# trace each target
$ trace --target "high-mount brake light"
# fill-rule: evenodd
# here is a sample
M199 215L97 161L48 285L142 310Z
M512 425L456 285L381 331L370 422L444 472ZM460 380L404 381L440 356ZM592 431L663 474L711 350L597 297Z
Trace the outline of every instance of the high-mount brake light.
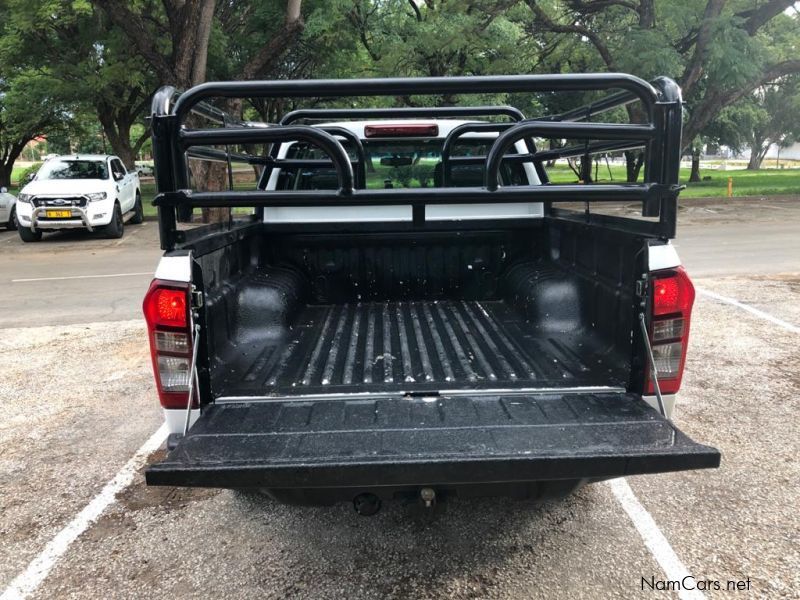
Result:
M192 346L189 312L189 285L185 283L166 281L155 279L152 283L143 301L143 310L148 328L152 362L160 401L163 407L169 409L185 408L187 404Z
M434 137L438 136L439 128L437 124L399 124L395 125L385 124L376 124L374 125L366 125L364 129L364 136L367 138L410 137Z
M650 332L651 344L661 392L665 394L676 393L680 388L686 358L691 312L695 296L694 286L683 267L676 268L652 273L652 302L653 318ZM655 392L651 377L648 370L646 390L651 394Z

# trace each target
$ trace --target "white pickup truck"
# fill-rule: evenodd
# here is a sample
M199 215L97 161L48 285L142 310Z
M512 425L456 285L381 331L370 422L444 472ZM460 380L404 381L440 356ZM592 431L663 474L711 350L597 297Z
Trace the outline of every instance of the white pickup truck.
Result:
M690 440L671 420L685 365L695 290L670 241L676 230L682 101L679 86L665 77L650 83L624 73L433 78L217 82L194 87L173 100L175 88L165 87L154 96L152 120L162 258L144 301L156 387L170 433L168 455L145 471L148 485L254 489L294 505L351 502L359 515L374 515L384 501L405 500L429 510L450 497L492 496L539 499L561 496L585 484L622 476L718 467L719 450ZM386 95L563 94L612 90L620 90L571 111L530 118L511 105L386 108ZM642 148L646 174L642 182L563 183L550 180L549 161L597 154ZM298 108L275 125L258 127L218 113L205 98L283 98L341 98L345 108ZM264 166L259 182L251 190L192 191L188 166L191 159ZM227 221L188 229L177 217L208 206L241 209ZM602 122L604 112L639 101L648 123ZM198 129L186 122L202 115L226 126ZM616 214L607 207L637 205L642 212Z
M24 242L35 242L41 239L43 231L73 228L83 228L89 231L101 230L110 238L122 238L125 222L139 224L144 220L139 179L135 171L129 172L118 157L107 155L73 155L53 157L45 162L32 180L23 187L17 199L17 215L19 235Z

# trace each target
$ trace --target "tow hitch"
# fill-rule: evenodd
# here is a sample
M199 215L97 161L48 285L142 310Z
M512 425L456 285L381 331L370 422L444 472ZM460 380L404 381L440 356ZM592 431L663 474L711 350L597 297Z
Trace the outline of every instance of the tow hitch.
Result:
M354 508L359 515L364 516L374 516L380 509L382 504L380 498L373 494L369 493L363 493L356 496L353 501Z

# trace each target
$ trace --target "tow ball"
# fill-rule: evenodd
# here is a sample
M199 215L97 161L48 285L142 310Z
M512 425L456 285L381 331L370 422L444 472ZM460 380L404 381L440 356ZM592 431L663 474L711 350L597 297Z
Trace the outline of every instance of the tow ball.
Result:
M433 510L436 505L436 493L434 489L427 487L420 489L419 497L423 507L428 510Z

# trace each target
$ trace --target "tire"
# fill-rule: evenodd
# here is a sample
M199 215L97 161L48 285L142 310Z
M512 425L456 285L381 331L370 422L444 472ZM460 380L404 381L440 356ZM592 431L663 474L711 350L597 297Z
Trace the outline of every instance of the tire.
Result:
M110 223L104 227L104 233L107 238L115 239L122 238L124 231L124 224L121 209L119 204L115 202L112 218Z
M19 227L18 230L19 235L22 241L26 243L37 242L41 240L42 236L42 230L33 231L29 228L25 227Z
M13 206L6 226L10 230L17 230L18 226L16 215L16 208L17 207Z
M132 218L129 220L129 224L138 225L142 223L144 219L143 208L140 191L137 191L133 210L134 214Z

